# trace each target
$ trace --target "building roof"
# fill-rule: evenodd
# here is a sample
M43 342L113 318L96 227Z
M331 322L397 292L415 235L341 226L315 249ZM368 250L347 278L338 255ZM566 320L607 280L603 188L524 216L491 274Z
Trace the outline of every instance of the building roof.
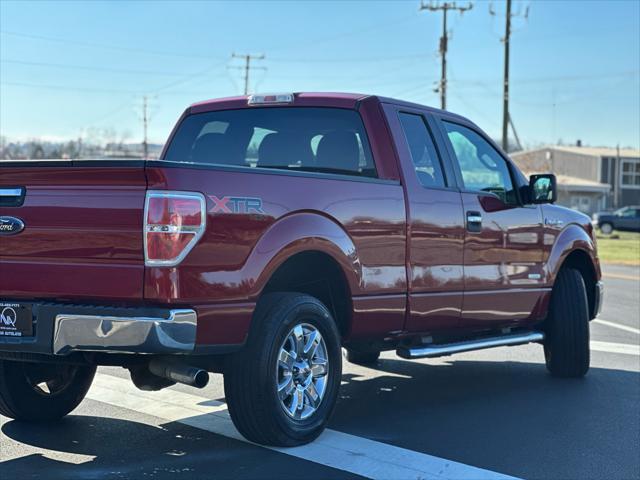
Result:
M520 155L526 154L537 151L541 151L554 150L595 157L616 157L618 153L617 149L612 147L595 147L551 145L543 147L517 152L510 154L512 157L516 158ZM619 152L620 157L625 157L640 158L640 150L636 149L625 149L621 148Z

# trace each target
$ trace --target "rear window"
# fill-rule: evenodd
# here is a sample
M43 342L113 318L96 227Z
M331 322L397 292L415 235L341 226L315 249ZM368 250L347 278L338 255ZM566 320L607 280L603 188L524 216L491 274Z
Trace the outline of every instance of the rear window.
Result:
M181 123L169 146L164 159L168 161L213 165L323 172L376 177L376 172L367 138L361 118L357 112L352 110L331 108L252 108L202 113L188 116Z

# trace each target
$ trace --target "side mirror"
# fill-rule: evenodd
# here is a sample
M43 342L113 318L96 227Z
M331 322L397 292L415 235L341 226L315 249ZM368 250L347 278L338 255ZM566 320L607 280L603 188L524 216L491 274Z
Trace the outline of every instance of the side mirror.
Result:
M534 204L554 203L557 199L556 177L552 174L537 174L530 176L529 185L529 195L530 201Z

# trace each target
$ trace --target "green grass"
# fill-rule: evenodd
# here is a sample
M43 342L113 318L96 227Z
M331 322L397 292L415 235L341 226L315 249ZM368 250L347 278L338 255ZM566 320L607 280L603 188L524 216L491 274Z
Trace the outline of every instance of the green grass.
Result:
M640 233L615 231L610 235L604 235L598 231L597 236L598 253L601 262L606 263L634 265L640 265Z

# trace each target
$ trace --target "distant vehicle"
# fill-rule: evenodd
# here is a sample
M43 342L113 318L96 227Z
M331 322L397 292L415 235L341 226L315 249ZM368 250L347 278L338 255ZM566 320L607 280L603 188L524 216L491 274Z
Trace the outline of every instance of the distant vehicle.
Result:
M640 206L627 206L610 213L605 212L593 214L593 222L600 230L604 234L610 234L613 230L630 231L640 231Z
M381 351L392 350L405 359L429 358L492 347L540 343L551 375L581 378L589 368L589 321L598 315L603 293L593 225L587 215L556 205L556 178L551 174L532 175L528 180L476 124L453 113L387 98L349 94L298 93L229 98L198 103L185 110L158 161L119 160L0 162L0 414L26 422L61 419L79 404L90 387L98 364L127 367L135 386L144 390L158 390L178 382L203 388L211 371L224 374L225 397L233 423L251 442L290 447L311 441L322 432L334 408L342 379L342 347L351 363L376 363Z

